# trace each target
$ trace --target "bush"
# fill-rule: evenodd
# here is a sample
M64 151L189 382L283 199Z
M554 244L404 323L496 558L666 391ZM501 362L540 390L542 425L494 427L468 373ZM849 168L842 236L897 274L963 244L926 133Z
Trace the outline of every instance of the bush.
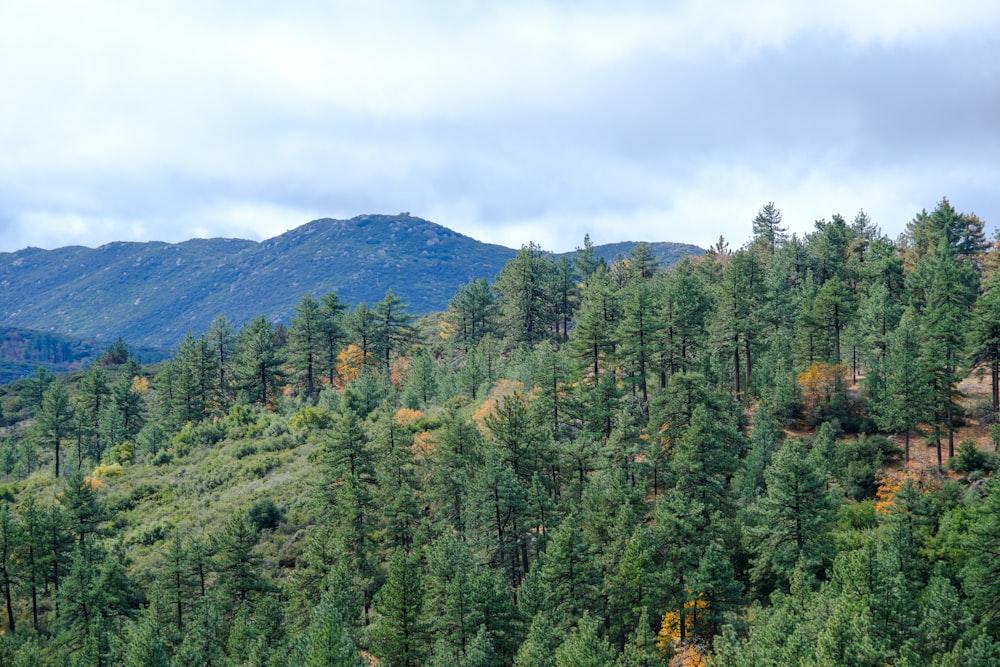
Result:
M247 517L247 521L249 525L258 531L266 529L271 530L275 529L284 518L284 513L272 500L265 498L252 504L248 510Z
M984 471L994 468L995 462L989 454L978 449L972 440L965 440L959 443L956 456L949 460L948 464L951 469L957 472L968 473L975 471Z
M214 445L225 437L225 430L220 424L206 420L197 423L189 422L172 438L172 443L177 453L183 455L189 452L193 447Z
M99 465L94 468L92 475L95 478L121 477L124 473L122 465L116 462Z
M293 430L320 430L328 428L332 425L333 418L331 414L326 408L318 406L307 406L294 413L288 420L288 427Z
M233 439L252 437L261 433L267 425L265 420L261 419L261 413L255 408L246 404L238 403L233 405L221 422L227 436Z
M284 435L288 433L288 421L286 418L279 415L272 415L270 421L265 428L261 429L261 436L268 438L272 438Z
M992 399L988 397L981 397L974 401L969 413L969 416L976 420L980 425L990 425L996 423L996 414L993 410L992 403Z
M246 442L240 444L236 449L232 455L237 459L242 459L255 454L258 452L257 447L251 443Z
M110 463L117 464L122 464L131 462L134 458L135 450L135 445L130 441L125 441L109 448L105 455L105 459Z
M136 538L136 542L145 546L150 546L166 539L174 530L174 526L168 521L163 521L152 524L140 531Z
M276 456L268 454L248 462L244 469L244 475L247 479L262 478L268 474L272 470L280 466L282 461Z
M164 449L153 456L151 460L152 465L157 466L168 465L172 460L172 454Z
M887 437L862 435L858 437L838 442L833 451L833 460L829 463L831 471L844 490L846 495L858 501L873 497L876 489L875 474L883 465L899 456L899 448Z

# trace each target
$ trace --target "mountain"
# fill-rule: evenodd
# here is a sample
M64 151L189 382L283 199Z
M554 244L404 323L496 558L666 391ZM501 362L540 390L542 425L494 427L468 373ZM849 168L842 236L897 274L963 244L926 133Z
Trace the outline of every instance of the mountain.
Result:
M48 250L29 248L0 256L0 326L23 328L106 342L122 337L130 346L172 347L190 330L200 335L218 314L224 314L237 326L262 313L276 321L287 321L299 300L307 291L316 295L333 291L347 304L378 302L390 287L416 315L443 310L460 285L476 278L493 279L517 250L481 242L412 215L361 215L349 220L318 219L263 242L234 239L197 239L175 244L115 242L94 249L76 246ZM684 254L703 254L695 245L653 243L654 253L665 267ZM628 254L635 243L595 246L596 253L609 259Z

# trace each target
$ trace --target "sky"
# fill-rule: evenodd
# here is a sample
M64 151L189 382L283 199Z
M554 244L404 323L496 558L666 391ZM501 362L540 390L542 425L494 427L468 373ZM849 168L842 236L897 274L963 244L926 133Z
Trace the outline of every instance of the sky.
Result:
M594 244L631 240L684 242L709 247L722 235L736 248L751 238L752 218L765 203L774 201L791 233L808 234L816 221L840 213L850 220L862 209L893 239L921 209L932 210L944 196L961 212L978 214L991 234L1000 221L1000 3L993 0L724 1L684 0L594 2L583 0L288 2L0 0L0 251L150 240L177 242L196 237L270 238L316 218L408 212L481 240L515 248L532 241L551 251L572 251L588 233Z

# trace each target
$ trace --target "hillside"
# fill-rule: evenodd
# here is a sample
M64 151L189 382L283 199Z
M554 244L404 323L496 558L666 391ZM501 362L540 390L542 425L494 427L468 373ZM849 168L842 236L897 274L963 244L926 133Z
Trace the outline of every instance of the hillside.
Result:
M404 215L365 215L346 220L319 219L262 242L233 239L200 239L177 243L111 243L95 249L76 246L49 250L30 248L0 256L0 326L19 327L102 341L123 337L131 346L173 347L190 329L197 334L206 330L217 314L224 314L237 326L264 312L272 321L287 321L292 308L305 293L336 292L344 303L378 302L390 287L416 315L443 310L459 286L474 278L494 278L516 250L481 242L420 218ZM701 254L703 250L687 244L655 243L652 250L665 267L684 254ZM595 248L596 254L610 259L628 254L634 242Z
M500 279L497 296L468 285L454 307L411 326L397 318L301 308L287 331L259 317L235 335L218 331L179 346L172 359L144 368L122 354L63 377L41 375L0 387L0 664L207 665L459 665L487 667L680 665L989 665L1000 663L1000 625L992 611L999 597L1000 493L996 493L1000 353L991 342L1000 320L999 249L967 237L949 246L946 224L969 226L942 203L921 231L937 243L894 243L839 218L804 239L771 246L762 238L732 253L720 252L660 274L639 260L598 268L587 262L566 282L551 281L552 258L525 251ZM976 363L947 366L973 348ZM959 321L969 321L967 338L952 336Z
M5 327L0 329L0 385L35 374L39 366L52 373L65 373L86 367L100 356L107 349L107 344L97 342L92 339L78 339L40 331ZM134 348L129 352L141 363L152 363L166 358L167 354L161 350L150 348Z

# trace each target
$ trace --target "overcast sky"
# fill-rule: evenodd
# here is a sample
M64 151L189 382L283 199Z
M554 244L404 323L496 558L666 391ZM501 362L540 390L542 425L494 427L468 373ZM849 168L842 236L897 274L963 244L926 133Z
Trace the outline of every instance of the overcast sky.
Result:
M707 248L722 234L736 247L749 239L752 219L762 205L774 200L791 231L808 233L817 219L864 210L893 238L915 214L946 196L959 211L979 214L991 233L1000 220L1000 6L996 0L811 2L581 1L290 2L178 0L161 2L0 1L0 251L127 240L181 241L193 237L269 238L316 218L407 211L481 240L517 247L532 240L553 251L572 250L588 232L595 243L635 240L692 242Z

